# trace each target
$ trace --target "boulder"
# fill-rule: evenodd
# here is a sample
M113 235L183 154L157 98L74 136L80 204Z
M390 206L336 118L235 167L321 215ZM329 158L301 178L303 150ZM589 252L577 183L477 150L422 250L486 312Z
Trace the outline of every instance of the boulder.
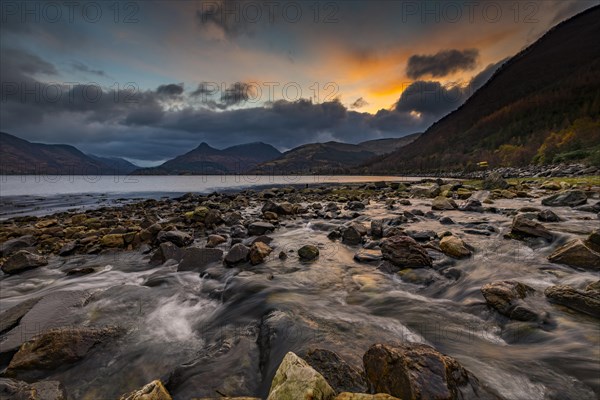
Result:
M336 393L345 392L357 392L361 393L367 391L367 384L362 372L348 364L336 353L325 349L313 349L308 351L304 358L307 363L324 377Z
M213 226L214 225L220 225L223 221L222 215L220 211L215 209L209 209L209 210L206 214L204 220L204 224L209 227Z
M122 333L121 329L115 327L95 328L82 327L73 329L69 327L50 330L34 337L23 343L8 365L6 375L12 377L24 375L30 376L40 371L50 371L66 364L72 364L83 358L94 346Z
M65 244L59 249L58 254L61 256L67 256L72 254L75 250L77 246L77 242L75 241L70 241Z
M370 385L371 392L386 393L404 400L430 399L441 400L448 400L472 398L478 398L480 390L479 382L470 372L465 369L453 358L440 353L430 346L417 343L409 343L395 346L382 344L375 344L362 356L367 379Z
M279 204L270 200L265 202L261 210L262 213L269 212L273 212L279 216L284 215L289 215L293 214L293 208L291 204L287 203L283 203Z
M124 241L123 234L108 234L103 236L100 240L100 244L104 247L111 248L120 248L124 247Z
M580 239L575 239L556 249L548 258L550 262L564 264L575 267L585 268L595 270L600 270L600 247L589 241L584 241Z
M20 250L32 247L35 243L35 238L31 235L25 235L20 237L11 239L4 242L0 246L0 257L6 257Z
M220 262L223 257L223 251L220 249L206 248L190 247L183 250L183 255L181 261L178 266L178 271L194 271L201 272L205 270L210 264Z
M372 220L371 223L371 236L374 238L379 238L383 237L383 221L379 219L380 220Z
M513 220L511 230L511 234L517 238L522 239L528 237L539 237L549 241L553 239L552 233L546 229L543 225L529 218L523 214L518 214Z
M365 209L365 204L359 201L349 201L346 206L345 208L349 210L356 211Z
M172 400L172 398L160 380L155 380L146 385L140 389L132 392L128 394L121 396L119 400Z
M584 191L578 190L571 190L555 194L543 199L542 200L542 205L554 207L559 206L564 206L575 207L587 203L587 197Z
M361 243L362 242L362 238L361 234L358 229L354 226L351 226L344 228L342 232L342 243L350 245L357 245Z
M208 236L207 241L206 247L213 248L227 241L226 238L220 235L213 234Z
M29 383L8 378L0 378L0 399L29 400L67 400L67 395L63 386L59 381L53 381L47 380L31 383Z
M482 189L487 190L497 190L495 189L503 190L508 188L509 184L505 181L500 173L496 172L492 172L485 178L482 184Z
M258 241L251 245L249 254L250 260L252 265L256 265L262 263L265 259L273 250L268 244Z
M314 260L319 257L319 250L316 246L312 245L306 245L301 247L298 251L299 258L304 261L310 261Z
M157 236L157 240L159 243L170 242L179 247L185 247L193 242L193 238L188 234L184 232L176 230L169 231L163 231L159 232Z
M538 219L543 222L559 222L560 218L551 210L547 209L540 211L537 216Z
M5 261L1 267L2 271L7 274L15 274L27 270L43 266L48 264L48 261L45 257L31 253L25 250L19 250L11 256Z
M267 233L272 232L274 231L275 227L273 224L265 222L254 222L248 226L248 234L254 236L263 235Z
M432 266L432 260L425 249L413 239L407 236L396 235L385 239L380 246L384 260L388 260L398 267L409 267L414 268Z
M161 264L171 259L180 262L183 256L183 251L176 245L169 241L161 243L159 247L156 251L151 258L150 263L156 265Z
M224 259L225 263L229 266L231 266L245 262L249 260L250 249L246 246L241 243L238 243L233 246L226 255Z
M600 229L597 229L591 233L588 238L587 241L592 246L599 246L600 248Z
M0 314L0 334L8 331L17 325L24 315L28 313L39 300L39 297L35 297L24 301L16 305L1 313Z
M436 210L440 211L447 210L453 210L457 208L457 204L451 199L446 198L448 197L439 196L435 198L434 199L431 206L432 210Z
M455 236L446 236L441 239L440 244L440 248L444 254L457 259L465 258L471 256L471 251L466 245L463 240Z
M333 399L335 395L334 391L321 374L316 371L307 363L292 352L288 352L282 361L273 379L267 400L329 400Z
M592 286L592 290L581 291L566 285L555 285L545 289L544 293L547 299L552 303L559 304L580 312L588 314L597 318L600 318L600 291L596 290Z
M482 287L481 291L488 305L496 310L501 314L506 316L512 319L528 321L537 320L539 316L535 312L528 309L520 300L526 298L528 294L533 293L534 289L522 283L514 281L499 281L487 284Z
M433 198L439 195L441 192L439 185L435 184L430 185L414 185L410 187L410 194L416 197Z
M479 200L475 199L468 199L459 206L459 210L461 211L470 212L483 212L484 210L482 204Z
M381 250L369 249L361 249L354 255L354 259L359 262L378 262L382 260L383 256Z

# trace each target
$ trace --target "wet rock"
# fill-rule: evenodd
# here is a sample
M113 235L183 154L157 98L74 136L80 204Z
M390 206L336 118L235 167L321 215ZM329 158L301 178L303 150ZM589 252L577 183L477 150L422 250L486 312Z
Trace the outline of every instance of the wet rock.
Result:
M71 241L62 246L58 253L61 256L67 256L72 254L75 250L77 246L77 242L75 241Z
M547 299L552 303L559 304L580 312L588 314L597 318L600 318L600 291L592 290L581 291L566 285L555 285L545 289L544 293Z
M508 189L509 185L503 178L501 174L497 172L492 172L485 178L482 184L482 188L485 190L493 190L500 189L498 190Z
M441 239L440 244L440 248L444 254L457 259L465 258L471 256L471 250L467 246L464 241L459 238L455 236L446 236Z
M480 201L476 199L468 199L458 207L460 211L471 212L481 212L485 211Z
M181 261L178 266L178 271L193 271L202 272L210 265L221 261L223 257L223 252L221 249L207 248L190 247L183 250L183 255Z
M265 222L254 222L248 226L248 234L253 236L262 235L274 231L275 227L273 224Z
M556 249L548 258L550 262L564 264L575 267L585 268L595 270L600 270L600 247L589 241L583 241L580 239L575 239Z
M140 389L132 392L126 395L121 396L119 400L172 400L171 396L164 386L160 380L155 380L146 385Z
M248 236L248 232L246 228L244 226L240 225L235 225L231 227L230 236L233 238L244 238Z
M269 200L269 201L265 202L261 210L262 213L269 212L273 212L279 216L284 215L289 215L293 214L293 208L291 204L285 203L279 204Z
M453 220L449 217L443 217L438 221L443 225L451 225L455 224L454 220Z
M371 223L371 236L374 238L379 238L383 237L383 221L381 220L372 220Z
M596 213L600 212L600 201L599 201L592 205L584 205L573 208L578 211L585 212Z
M207 215L209 211L208 207L202 206L198 206L200 207L196 207L193 211L185 213L185 217L194 221L201 222L205 223L204 222Z
M163 263L171 259L180 262L183 256L183 252L181 248L169 241L166 242L161 243L159 247L152 257L150 261L151 264L158 265Z
M269 245L273 240L274 239L266 235L260 235L250 241L249 245L259 242Z
M111 248L120 248L124 247L125 243L124 244L123 234L108 234L103 236L100 240L100 244L104 247Z
M361 249L354 255L354 259L359 262L378 262L382 260L383 256L381 250L371 249Z
M543 222L559 222L560 218L551 210L547 209L540 211L537 216L538 219Z
M416 343L408 343L409 344L395 346L382 344L375 344L364 354L363 360L367 378L372 392L386 393L404 400L428 399L447 400L474 398L478 398L481 391L477 378L464 368L453 358L440 353L430 346Z
M51 381L47 380L33 383L29 383L8 378L0 378L0 399L29 400L67 400L67 395L63 386L59 381Z
M427 269L421 268L417 269L409 268L398 271L398 276L405 282L418 285L428 285L436 281L436 279L438 276L434 271Z
M406 234L417 241L422 242L426 242L436 237L436 233L433 231L406 231Z
M286 260L288 256L287 255L284 251L280 251L278 255L278 258L281 260Z
M209 227L216 225L220 225L223 221L222 215L220 211L215 209L209 209L209 210L206 214L204 220L204 224Z
M446 198L448 197L438 196L432 201L432 205L431 206L432 210L436 210L440 211L445 210L453 210L457 208L457 204L451 199Z
M545 181L540 187L541 189L550 190L561 190L562 188L562 186L560 184L560 183L553 181Z
M159 243L170 242L175 245L179 247L185 247L193 242L193 238L187 233L176 230L169 231L163 231L159 232L157 236L157 240Z
M413 239L407 236L396 235L382 241L381 248L383 258L390 261L395 265L401 267L409 267L414 268L432 266L432 260L424 248Z
M208 236L207 241L206 247L213 248L227 241L226 238L220 235L213 234Z
M240 243L233 245L225 257L224 260L227 265L231 266L248 261L250 252L250 249L246 246Z
M528 237L540 237L546 240L551 241L553 237L552 233L546 229L543 225L531 219L527 218L527 216L523 214L518 214L513 220L511 230L511 234L520 239Z
M359 201L351 201L347 203L346 208L346 209L354 211L362 210L365 209L365 204Z
M274 221L278 220L278 214L274 212L270 211L266 211L263 213L263 217L267 220L271 220Z
M530 321L538 319L538 313L528 309L520 300L527 298L527 295L533 293L534 289L522 283L514 281L499 281L484 285L481 289L481 291L488 305L496 310L500 313L512 319L526 321Z
M269 246L262 242L255 242L250 249L249 257L252 265L256 265L264 262L265 258L269 256L269 254L274 250Z
M319 257L319 250L316 246L312 245L306 245L302 247L298 250L298 254L300 259L306 261L310 261L314 260Z
M593 246L600 246L600 229L597 229L591 233L588 238L587 241L589 243Z
M66 275L69 276L81 276L90 274L96 272L96 269L93 267L83 267L79 268L73 268L66 271Z
M333 399L335 395L334 391L321 374L316 371L307 363L292 352L288 352L282 361L273 379L269 393L268 400L293 400L291 399L329 400Z
M585 290L587 291L591 291L600 292L600 280L597 281L592 283L591 283L588 285L587 285Z
M414 185L410 187L410 194L416 197L433 198L439 195L441 191L439 186L436 184L431 185Z
M241 223L239 222L243 219L241 214L236 211L232 211L234 212L228 212L223 216L223 220L226 225L228 226L232 226Z
M37 297L22 302L16 305L1 313L0 314L0 334L8 331L18 325L19 321L23 318L40 299Z
M565 206L574 207L585 204L587 201L587 197L585 193L580 190L571 190L569 191L561 192L543 199L542 200L542 205L555 207L556 206Z
M350 245L357 245L361 243L362 242L362 238L361 234L357 228L358 227L356 227L352 225L343 229L342 234L342 243Z
M150 242L154 241L154 240L160 231L162 230L162 226L158 223L154 223L140 232L140 239L145 242Z
M121 329L115 327L95 328L85 328L64 328L51 330L36 336L24 343L13 357L6 371L6 375L12 377L19 376L34 376L41 371L52 370L61 366L74 363L81 359L96 345L124 333Z
M336 393L345 392L367 392L367 387L366 380L361 372L347 363L336 353L325 349L311 349L304 355L303 359L314 369L323 376Z
M31 235L25 235L20 237L8 240L0 245L0 257L6 257L20 250L29 248L35 245L35 238Z
M4 273L9 274L14 274L22 272L31 269L40 267L48 264L48 261L45 257L31 253L25 250L19 250L7 259L0 268Z

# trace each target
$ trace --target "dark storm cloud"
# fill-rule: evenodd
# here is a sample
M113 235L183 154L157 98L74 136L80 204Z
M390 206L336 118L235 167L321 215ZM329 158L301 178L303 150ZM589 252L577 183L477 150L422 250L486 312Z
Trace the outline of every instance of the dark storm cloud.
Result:
M436 120L454 110L464 103L475 91L485 84L494 73L506 60L503 60L497 63L491 64L478 74L465 86L455 84L443 85L439 82L435 81L415 81L404 91L395 106L395 111L400 112L415 112L429 116Z
M38 56L22 50L14 48L3 48L0 52L2 63L0 63L0 69L2 73L1 80L6 81L18 82L28 80L36 74L57 75L58 73L54 65L44 60Z
M87 65L77 61L73 61L72 63L71 61L71 66L74 70L88 74L91 74L103 77L108 77L104 70L94 69L88 66Z
M458 71L471 70L475 68L480 52L476 49L459 50L453 49L451 50L444 50L432 55L413 55L408 60L406 73L409 78L413 79L417 79L427 75L434 77L443 77Z
M157 88L156 93L160 95L169 96L169 97L178 96L182 94L184 90L184 86L183 83L179 83L181 84L171 84L161 85Z
M198 23L203 30L208 31L212 29L216 29L226 38L231 38L247 32L248 25L247 20L244 16L241 7L245 4L238 0L211 0L209 1L201 1L195 16Z
M229 88L225 90L221 96L221 102L227 107L245 102L249 99L251 94L250 92L251 88L250 85L242 82L237 82L232 84Z

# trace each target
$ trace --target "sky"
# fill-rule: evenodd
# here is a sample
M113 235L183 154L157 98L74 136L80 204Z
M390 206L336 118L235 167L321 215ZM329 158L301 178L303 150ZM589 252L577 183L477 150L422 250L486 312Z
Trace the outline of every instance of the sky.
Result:
M284 151L302 144L334 140L351 143L421 132L460 105L508 59L535 41L556 24L599 2L577 0L505 1L290 1L268 0L228 1L7 1L0 2L0 130L34 142L72 144L86 153L125 158L142 166L152 166L190 150L203 141L217 148L262 140Z

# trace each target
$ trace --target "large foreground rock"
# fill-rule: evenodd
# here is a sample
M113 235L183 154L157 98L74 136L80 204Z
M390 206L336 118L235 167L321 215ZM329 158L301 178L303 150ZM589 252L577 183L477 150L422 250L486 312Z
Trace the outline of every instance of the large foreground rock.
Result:
M20 237L11 239L4 242L0 245L0 257L6 257L20 250L26 249L35 245L35 238L31 235L25 235Z
M432 260L424 248L411 237L397 235L386 239L382 242L381 247L383 258L390 261L395 265L401 267L409 267L414 268L432 266Z
M170 231L161 231L157 236L157 241L161 243L168 242L172 243L179 247L183 247L188 245L193 242L193 238L187 233L176 230Z
M447 197L442 196L438 196L432 201L432 205L431 206L432 210L436 210L440 211L447 210L453 210L457 208L458 207L454 200L446 198Z
M94 346L122 333L121 329L114 327L107 327L103 328L70 328L54 329L36 336L21 345L18 351L11 360L6 372L7 376L20 376L22 372L28 375L33 375L36 371L51 370L64 365L73 363L83 358Z
M304 358L309 365L322 375L335 391L336 393L345 392L366 392L367 388L366 380L361 372L347 363L336 353L325 349L313 349L308 351Z
M575 239L558 248L548 257L550 262L564 264L575 267L586 268L596 270L600 270L600 247L588 240L584 242L580 239Z
M586 291L581 291L566 285L556 285L546 288L544 293L548 300L553 303L562 305L572 309L578 311L600 318L600 291L594 290L595 286L591 285Z
M321 374L316 371L307 363L292 352L288 352L281 363L273 379L268 398L268 400L329 400L333 399L335 395L334 391Z
M571 190L552 195L546 198L542 199L542 205L547 206L564 206L575 207L587 203L587 196L583 191L579 190Z
M191 247L183 250L183 257L178 267L178 271L193 271L202 272L210 265L221 261L223 257L223 252L221 249L211 248L205 248Z
M42 256L31 253L25 250L20 250L14 254L7 259L2 266L1 269L4 273L10 274L14 274L25 271L31 269L43 266L49 264L46 258Z
M32 383L6 378L0 378L0 399L29 400L67 400L67 395L62 384L58 381L43 381Z
M508 188L509 184L505 181L500 173L496 172L492 172L485 178L482 184L482 188L485 190L497 190L495 189L503 190Z
M408 344L395 346L382 344L375 344L363 356L364 365L371 392L386 393L404 400L430 399L443 400L478 398L481 390L477 378L465 369L453 358L440 353L430 346L416 343L408 343Z
M468 257L471 255L471 251L466 245L463 240L457 237L453 236L445 236L440 242L440 248L443 253L451 257L459 259Z
M249 248L241 243L237 243L231 248L225 257L224 260L227 265L231 266L248 261L250 252Z
M500 313L512 319L527 321L533 321L539 318L538 314L527 307L523 304L522 300L526 298L528 294L533 293L534 289L522 283L514 281L500 281L487 284L482 287L481 291L488 305L496 310Z
M518 214L513 220L511 231L512 235L518 238L535 237L539 237L549 241L553 239L552 233L546 229L543 225L533 220L522 214Z
M316 246L312 245L306 245L301 247L298 251L298 255L300 259L306 261L310 261L314 260L319 257L319 250Z
M132 392L126 395L121 396L119 400L172 400L171 396L164 386L160 380L155 380L146 385L140 389Z

